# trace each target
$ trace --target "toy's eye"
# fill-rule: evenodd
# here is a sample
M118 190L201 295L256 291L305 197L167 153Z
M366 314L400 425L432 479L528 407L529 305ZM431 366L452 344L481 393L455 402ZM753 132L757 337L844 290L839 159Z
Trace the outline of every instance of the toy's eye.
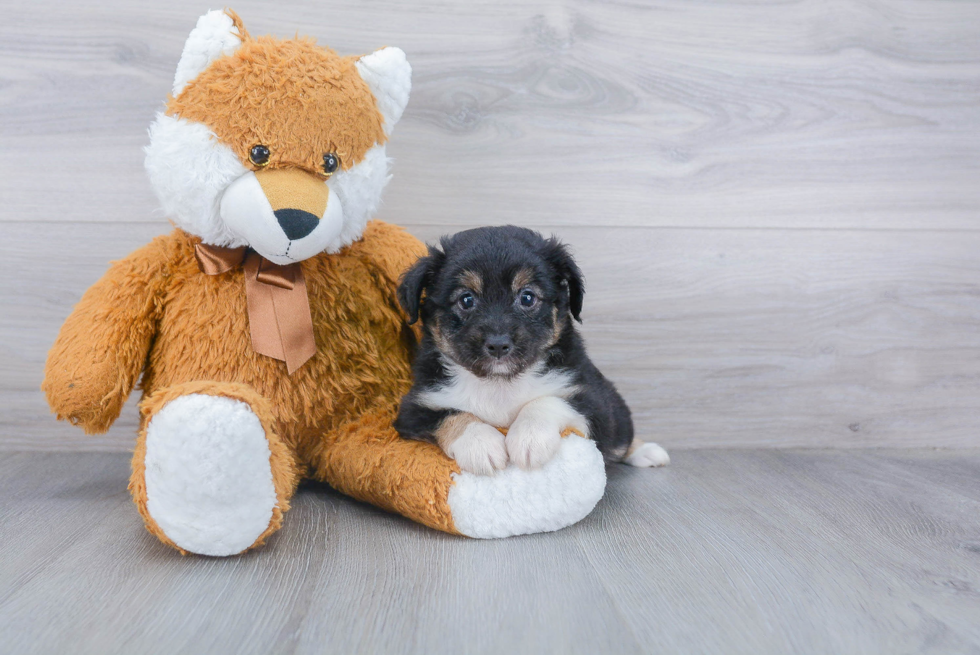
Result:
M532 291L528 290L523 290L520 295L519 300L520 304L524 307L528 308L534 306L537 301L537 297Z
M250 150L249 157L252 164L260 167L264 167L269 163L270 153L269 148L263 145L255 145Z
M328 153L323 156L323 173L328 176L333 174L340 166L340 157L334 153Z
M476 300L472 293L467 292L461 295L457 301L457 304L464 310L469 310L473 308L476 304Z

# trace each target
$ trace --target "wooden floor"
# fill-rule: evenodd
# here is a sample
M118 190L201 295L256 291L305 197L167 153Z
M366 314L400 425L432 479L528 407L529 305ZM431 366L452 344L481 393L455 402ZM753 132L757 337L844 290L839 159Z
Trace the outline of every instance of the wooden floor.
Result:
M181 557L146 534L126 491L128 457L117 453L4 453L0 459L0 650L6 653L643 653L975 653L980 651L980 451L905 450L802 451L703 450L676 452L672 466L661 471L612 467L606 497L592 515L578 525L557 533L485 542L447 536L352 501L322 486L301 490L282 530L264 549L235 559Z

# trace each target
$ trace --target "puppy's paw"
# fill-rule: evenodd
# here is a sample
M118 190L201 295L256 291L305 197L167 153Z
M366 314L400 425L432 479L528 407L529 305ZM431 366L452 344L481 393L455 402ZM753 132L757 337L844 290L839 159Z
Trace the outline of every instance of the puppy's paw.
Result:
M504 435L497 429L484 423L475 421L466 426L462 434L444 449L446 454L455 460L462 470L480 475L491 475L507 466L508 456Z
M668 453L662 447L655 443L642 443L625 458L625 462L631 466L640 467L660 467L669 464L670 460Z
M506 439L506 445L508 454L511 460L521 468L526 469L533 469L540 468L555 456L561 444L560 432L554 421L535 416L527 416L522 412L510 427Z
M508 453L512 461L522 468L527 469L540 468L554 457L561 444L561 433L567 428L571 428L588 438L588 427L584 417L577 412L562 398L546 396L532 401L524 406L509 429L506 440Z
M551 426L517 426L517 422L508 433L506 444L509 457L522 469L537 469L553 459L559 448L561 443L560 433Z

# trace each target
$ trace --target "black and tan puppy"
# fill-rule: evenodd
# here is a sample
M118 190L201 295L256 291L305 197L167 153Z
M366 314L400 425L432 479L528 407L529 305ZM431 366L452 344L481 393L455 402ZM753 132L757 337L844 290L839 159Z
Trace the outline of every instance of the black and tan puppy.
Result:
M402 401L395 427L402 437L435 442L466 471L488 475L512 462L523 468L537 468L548 462L558 451L562 431L568 426L593 439L607 461L623 461L636 466L660 466L670 462L667 453L658 445L635 440L630 411L614 387L592 364L572 320L580 320L584 291L582 274L564 245L528 229L510 226L469 229L441 240L441 249L433 247L403 276L398 297L413 323L421 317L424 335L414 367L415 384ZM506 437L497 428L509 428Z

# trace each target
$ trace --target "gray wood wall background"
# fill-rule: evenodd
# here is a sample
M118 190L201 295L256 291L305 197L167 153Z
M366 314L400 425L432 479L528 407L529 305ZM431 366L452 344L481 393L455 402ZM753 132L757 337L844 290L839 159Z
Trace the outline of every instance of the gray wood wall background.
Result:
M240 0L233 5L253 34L308 34L344 53L363 53L386 44L403 47L415 69L413 97L390 146L396 172L380 218L404 225L423 239L475 225L517 223L556 233L572 245L588 278L584 329L595 360L618 384L633 407L640 432L672 448L711 446L980 446L980 2L944 0L819 0L479 1L263 2ZM46 352L75 301L116 260L170 227L157 208L141 164L147 126L166 98L184 39L208 4L199 2L6 2L0 5L0 449L131 449L136 420L133 404L107 436L89 437L51 418L39 388Z

